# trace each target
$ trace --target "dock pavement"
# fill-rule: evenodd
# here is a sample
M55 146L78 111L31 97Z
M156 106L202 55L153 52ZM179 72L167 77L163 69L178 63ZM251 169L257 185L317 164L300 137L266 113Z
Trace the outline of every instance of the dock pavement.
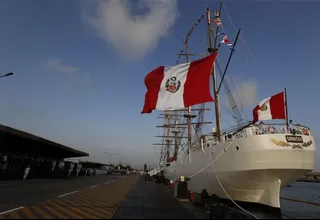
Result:
M172 198L166 188L162 185L151 182L145 182L143 178L139 175L102 175L104 176L84 177L68 180L35 180L0 182L0 219L138 219L156 219L160 218L169 219L195 219L196 217L189 211L181 206L178 201Z

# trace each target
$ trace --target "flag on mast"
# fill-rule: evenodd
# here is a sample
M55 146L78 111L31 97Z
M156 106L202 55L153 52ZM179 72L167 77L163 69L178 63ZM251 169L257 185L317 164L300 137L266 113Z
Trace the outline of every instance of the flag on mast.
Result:
M229 45L230 43L232 45L230 40L229 39L227 35L224 35L224 36L221 42L219 43L224 43Z
M264 120L281 119L286 119L285 102L285 96L284 92L282 92L267 98L261 101L253 110L253 123Z
M210 93L210 76L213 64L217 55L217 52L213 54L198 60L169 67L161 66L148 73L145 79L145 84L147 89L144 106L141 114L146 113L150 113L154 110L176 110L185 108L190 106L207 102L212 102L214 101Z

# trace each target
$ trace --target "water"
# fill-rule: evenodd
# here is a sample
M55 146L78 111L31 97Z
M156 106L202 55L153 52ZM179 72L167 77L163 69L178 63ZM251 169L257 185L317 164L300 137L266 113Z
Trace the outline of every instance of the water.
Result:
M281 197L290 198L294 199L307 201L316 202L320 204L320 183L295 182L296 183L291 183L292 187L287 187L281 190ZM281 200L281 208L284 218L307 219L316 219L320 218L320 206L317 206L308 204L293 202L291 201Z

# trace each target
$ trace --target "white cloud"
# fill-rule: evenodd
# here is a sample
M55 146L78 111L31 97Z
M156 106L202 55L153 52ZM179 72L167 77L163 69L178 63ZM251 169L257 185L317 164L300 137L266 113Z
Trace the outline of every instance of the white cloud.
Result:
M239 77L231 76L233 77L229 77L227 82L232 95L234 100L235 100L235 103L240 111L244 111L248 110L249 107L251 111L252 106L256 104L257 102L257 87L258 85L256 81L249 79L242 79ZM232 107L229 101L228 96L224 96L223 99L223 103L231 112L232 108Z
M124 57L133 60L143 59L149 51L155 48L160 38L165 36L174 24L179 13L177 9L177 0L142 0L134 3L128 0L109 0L105 1L99 1L95 8L94 16L88 16L88 7L84 8L84 21L96 30L99 37L100 37L109 43ZM133 4L138 11L143 9L147 12L142 15L133 15Z
M62 63L60 59L54 59L50 58L52 59L48 59L47 64L47 66L59 72L64 73L75 73L79 72L79 68L68 65Z
M241 105L245 108L250 107L256 103L256 95L257 83L254 81L243 81L245 82L240 82L238 89L236 89L233 93L236 99L237 98L235 102L236 102L237 105Z
M79 96L83 96L83 94L86 94L93 89L93 83L90 74L84 72L78 67L63 63L60 59L56 58L49 58L45 64L47 67L60 73L67 73L65 74L58 74L56 79L59 80L59 90L60 92L64 92L65 95L69 94L72 96L76 95Z

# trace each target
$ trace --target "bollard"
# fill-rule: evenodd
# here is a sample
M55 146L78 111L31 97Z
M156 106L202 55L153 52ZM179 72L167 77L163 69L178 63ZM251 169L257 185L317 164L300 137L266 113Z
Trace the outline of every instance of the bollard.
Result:
M180 200L189 200L189 195L188 186L187 182L183 182L179 181L177 188L177 195Z
M173 189L173 185L174 185L172 180L170 180L170 182L169 189Z
M195 195L193 191L191 190L189 193L189 195L190 199L188 200L193 201L194 201Z

